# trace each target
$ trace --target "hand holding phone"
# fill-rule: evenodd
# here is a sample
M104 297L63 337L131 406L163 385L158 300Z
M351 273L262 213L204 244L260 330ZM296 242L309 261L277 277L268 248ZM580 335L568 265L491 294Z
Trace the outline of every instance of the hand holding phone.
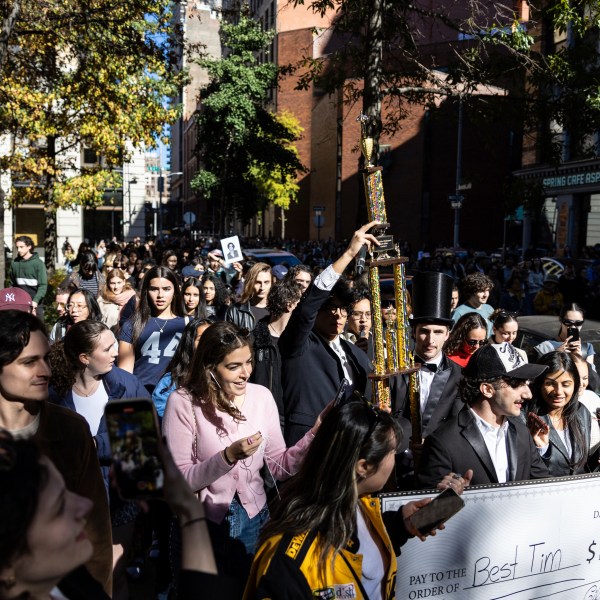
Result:
M140 398L110 402L104 407L111 448L115 476L120 495L125 499L137 500L137 499L162 497L164 478L164 471L159 451L160 435L156 410L151 400Z
M339 405L345 396L345 392L350 382L345 378L343 378L337 391L334 399L332 405L334 407Z
M426 504L420 500L421 506L417 506L415 510L408 516L407 520L411 526L415 528L421 539L428 535L434 535L436 529L438 529L451 517L464 507L464 500L451 488L447 488Z
M580 341L580 333L579 328L574 326L570 326L567 330L567 336L570 338L569 343L578 342Z

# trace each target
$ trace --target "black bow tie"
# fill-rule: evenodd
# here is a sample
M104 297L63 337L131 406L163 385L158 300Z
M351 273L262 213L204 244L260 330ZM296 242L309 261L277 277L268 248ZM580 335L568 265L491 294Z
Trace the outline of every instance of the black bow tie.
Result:
M421 368L425 370L427 370L434 374L436 373L439 368L437 364L433 363L429 363L421 362L421 359L418 357L416 357L416 362L421 364Z

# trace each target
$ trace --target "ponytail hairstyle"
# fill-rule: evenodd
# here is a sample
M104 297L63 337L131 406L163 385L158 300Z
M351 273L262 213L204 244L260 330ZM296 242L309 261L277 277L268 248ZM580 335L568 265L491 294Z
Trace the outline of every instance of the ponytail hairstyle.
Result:
M106 324L99 321L85 320L71 326L62 340L52 344L48 358L52 374L50 383L62 397L69 392L76 381L76 377L86 368L80 359L81 354L90 354L96 349L101 333L110 330Z

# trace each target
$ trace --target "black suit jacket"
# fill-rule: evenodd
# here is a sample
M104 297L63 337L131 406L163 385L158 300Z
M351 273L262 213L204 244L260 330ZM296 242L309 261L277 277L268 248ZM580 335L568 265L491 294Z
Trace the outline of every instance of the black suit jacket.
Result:
M288 445L293 445L311 428L320 413L335 396L344 374L338 357L326 341L313 330L318 311L331 294L312 285L294 311L278 343L282 361L282 381L285 418L285 440ZM371 390L367 375L372 369L366 354L353 344L341 339L341 343L352 369L353 382L347 391L348 396L356 389L370 398Z
M458 415L442 425L425 439L417 480L419 488L433 489L443 477L450 472L463 474L469 469L473 469L472 485L498 483L496 472L482 435L470 410L465 406ZM507 438L509 465L509 474L508 481L517 481L549 477L548 469L543 462L527 428L518 417L510 417Z
M437 429L441 424L459 413L464 405L459 395L458 384L462 376L462 368L444 355L440 367L434 376L433 380L421 422L423 438ZM404 374L392 378L391 385L392 411L399 419L411 420L409 396L409 374ZM404 423L402 428L407 429Z
M550 429L549 434L549 447L545 455L542 457L544 462L547 466L551 476L560 477L575 474L581 474L587 472L587 458L589 454L590 444L591 422L591 415L588 409L577 401L578 406L577 415L585 441L583 448L576 448L575 457L571 456L559 435L553 426L548 415L539 415L541 419L547 423ZM576 469L573 468L573 463L578 462L582 454L585 455L586 460L580 468ZM572 448L574 444L573 437L572 434L570 437Z

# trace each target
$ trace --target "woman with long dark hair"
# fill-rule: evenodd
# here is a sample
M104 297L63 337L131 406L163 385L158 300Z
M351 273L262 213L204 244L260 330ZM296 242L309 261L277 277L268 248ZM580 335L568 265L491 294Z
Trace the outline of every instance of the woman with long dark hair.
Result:
M108 467L111 457L107 427L104 415L104 407L109 401L127 398L148 397L147 393L135 376L115 366L117 355L117 345L115 335L104 322L86 320L73 325L66 334L64 339L52 346L49 358L52 374L49 396L50 401L75 411L85 418L94 437L99 460L102 467L105 483L108 489ZM129 598L125 573L125 567L133 536L133 524L138 511L134 503L124 503L116 495L111 493L111 519L113 530L113 598L117 600Z
M181 287L185 313L189 318L207 318L206 303L204 289L202 282L195 277L191 277L184 281Z
M284 488L282 498L261 534L261 544L254 561L244 596L245 600L268 598L292 598L300 600L321 597L318 592L343 585L354 592L353 598L394 598L396 577L396 557L407 538L416 535L425 540L407 519L429 502L430 498L407 503L398 511L382 513L380 499L372 495L381 490L393 471L396 451L401 441L401 431L392 416L361 399L332 408L325 416L298 473ZM451 472L437 486L442 489L451 486L460 494L469 480ZM286 557L286 550L294 547L296 560Z
M443 350L449 358L464 368L475 351L488 342L487 327L487 323L486 319L477 313L472 312L463 315L453 327L449 337L444 346Z
M229 294L226 287L221 278L213 273L208 272L203 275L201 279L206 303L207 316L217 321L224 320L228 305Z
M90 291L97 298L99 291L105 283L104 277L98 268L96 257L93 251L88 249L78 255L78 260L79 270L71 272L67 278L61 284L60 288L71 289L77 289L82 288Z
M119 345L119 366L137 376L151 394L157 382L164 372L177 347L183 330L186 324L180 290L176 276L169 267L154 266L144 276L141 287L138 308L132 317L124 323L118 335Z
M237 578L243 586L255 550L259 531L269 514L261 469L266 465L275 480L284 480L295 473L319 424L319 420L294 447L286 448L280 427L278 411L272 395L268 389L248 382L253 366L252 346L249 332L226 322L212 324L204 333L182 386L170 395L164 414L163 430L176 463L193 489L205 503L220 571Z
M576 364L569 352L553 351L541 357L536 363L548 366L547 371L533 382L532 387L533 399L528 409L539 416L546 424L545 429L528 420L529 427L535 443L552 476L564 476L586 472L586 467L590 450L591 417L587 408L577 400L580 389L580 377Z

